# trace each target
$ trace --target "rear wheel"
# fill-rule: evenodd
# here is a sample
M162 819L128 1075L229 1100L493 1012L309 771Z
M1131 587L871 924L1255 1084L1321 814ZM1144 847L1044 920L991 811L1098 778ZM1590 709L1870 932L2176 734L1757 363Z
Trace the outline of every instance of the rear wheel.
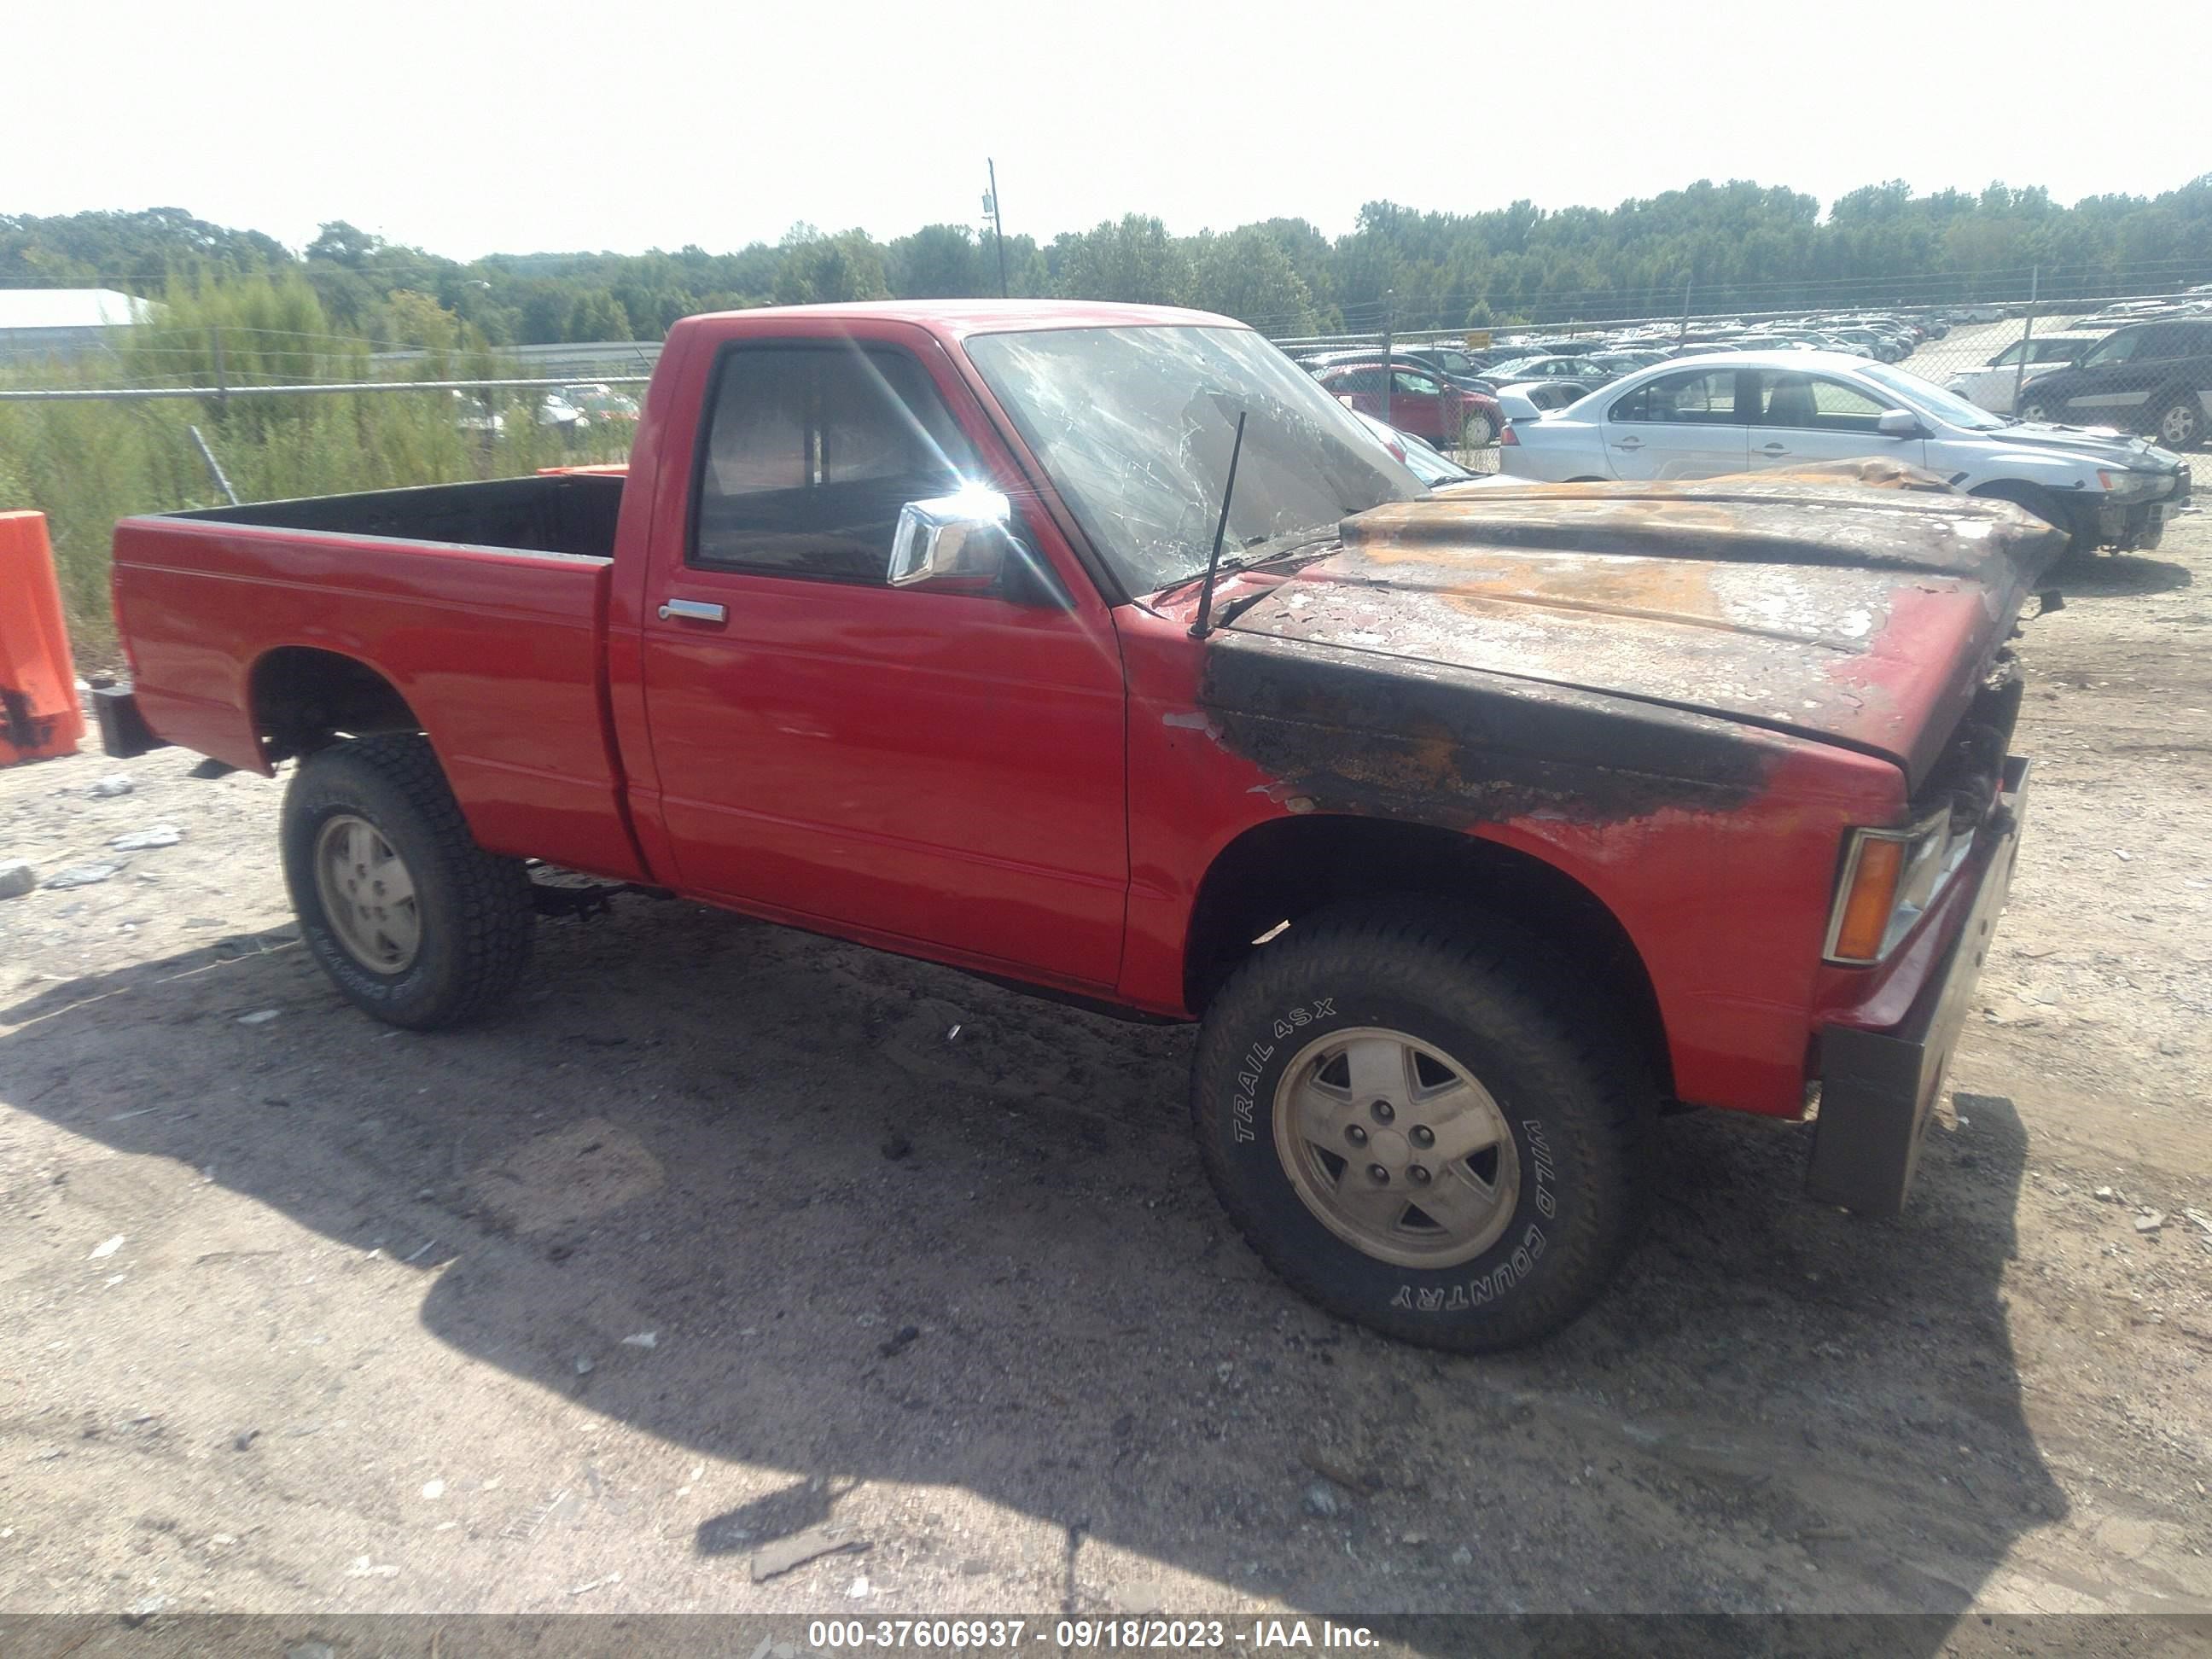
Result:
M1294 1287L1334 1313L1407 1341L1468 1352L1511 1347L1549 1334L1582 1313L1611 1280L1642 1219L1641 1150L1656 1109L1656 1090L1611 1036L1620 1023L1552 986L1536 943L1478 922L1454 927L1413 908L1367 904L1322 915L1256 953L1228 982L1206 1015L1194 1075L1194 1115L1205 1163L1225 1208L1261 1259Z
M2170 450L2185 451L2197 447L2204 440L2205 419L2201 403L2193 396L2184 394L2176 396L2160 410L2152 423L2152 434L2159 444Z
M514 988L527 961L535 932L530 881L520 860L490 855L476 844L427 740L413 734L387 734L351 740L317 751L301 763L287 793L279 831L287 883L306 945L339 991L357 1007L395 1025L427 1030L462 1023L487 1012Z

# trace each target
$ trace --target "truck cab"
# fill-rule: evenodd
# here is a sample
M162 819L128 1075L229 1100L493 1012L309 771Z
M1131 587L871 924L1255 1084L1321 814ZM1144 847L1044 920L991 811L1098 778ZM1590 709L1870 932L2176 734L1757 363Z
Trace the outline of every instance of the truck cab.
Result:
M101 703L112 748L171 741L288 781L280 852L306 942L340 994L374 1017L417 1030L484 1018L520 978L555 871L822 931L1141 1018L1200 1021L1191 1099L1201 1158L1238 1227L1285 1279L1335 1311L1407 1340L1468 1351L1533 1340L1588 1306L1634 1242L1650 1133L1669 1102L1797 1119L1819 1098L1813 1189L1870 1212L1896 1207L2012 866L2027 769L2006 753L2021 684L2006 636L2061 538L2015 507L1958 497L1910 471L1431 493L1361 421L1249 328L1200 313L1037 301L770 308L683 320L659 358L629 468L126 520L115 538L116 613L135 675Z

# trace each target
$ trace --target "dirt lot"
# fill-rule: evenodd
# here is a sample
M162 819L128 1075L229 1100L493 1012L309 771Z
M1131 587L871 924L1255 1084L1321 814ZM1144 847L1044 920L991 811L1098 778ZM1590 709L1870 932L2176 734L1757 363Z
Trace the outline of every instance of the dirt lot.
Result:
M293 942L272 854L275 786L187 779L191 756L74 759L0 772L0 852L52 873L160 823L183 831L101 884L0 903L0 1609L280 1611L1904 1609L2212 1609L2212 515L2191 515L2156 554L2105 559L2071 579L2067 608L2029 625L2030 702L2020 746L2038 758L2022 869L1906 1219L1875 1224L1814 1206L1798 1194L1806 1132L1703 1115L1666 1126L1653 1231L1616 1292L1561 1340L1503 1360L1446 1360L1339 1327L1275 1284L1224 1227L1182 1125L1187 1031L1126 1026L1021 999L943 971L670 902L627 900L605 920L546 924L524 998L501 1023L464 1036L407 1036L346 1011ZM751 1552L825 1519L868 1545L754 1583ZM94 799L88 786L121 769L136 789Z

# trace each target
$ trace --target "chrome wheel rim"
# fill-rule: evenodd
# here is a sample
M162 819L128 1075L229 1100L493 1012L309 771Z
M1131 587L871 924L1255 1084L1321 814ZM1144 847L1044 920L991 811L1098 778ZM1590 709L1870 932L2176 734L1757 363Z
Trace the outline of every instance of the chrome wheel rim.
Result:
M2185 447L2194 436L2197 422L2192 411L2185 405L2176 405L2166 411L2160 423L2160 436L2170 447Z
M325 918L342 948L362 968L385 976L403 974L415 961L421 944L420 911L411 873L380 830L362 817L342 813L325 821L317 836L313 860L318 893Z
M1479 1255L1505 1231L1518 1198L1519 1156L1510 1127L1494 1097L1468 1069L1439 1048L1394 1029L1363 1026L1334 1032L1308 1043L1286 1066L1273 1101L1274 1139L1284 1169L1302 1202L1331 1232L1372 1258L1409 1267L1446 1268Z

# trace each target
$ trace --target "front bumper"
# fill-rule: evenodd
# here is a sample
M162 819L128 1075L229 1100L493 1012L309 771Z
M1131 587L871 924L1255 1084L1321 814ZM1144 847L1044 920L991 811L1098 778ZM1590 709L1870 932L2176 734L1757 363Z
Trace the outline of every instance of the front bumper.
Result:
M2124 551L2155 548L2160 543L2166 523L2189 500L2191 485L2190 469L2185 465L2179 470L2169 491L2157 499L2126 503L2100 501L2089 509L2092 521L2088 526L2096 545Z
M1982 834L1987 839L1973 901L1956 937L1898 1025L1879 1031L1831 1023L1822 1028L1820 1048L1820 1102L1806 1181L1814 1198L1869 1214L1893 1215L1900 1212L1911 1185L1928 1119L1961 1027L1999 915L2006 902L2018 849L2029 762L2009 756L1998 803Z

